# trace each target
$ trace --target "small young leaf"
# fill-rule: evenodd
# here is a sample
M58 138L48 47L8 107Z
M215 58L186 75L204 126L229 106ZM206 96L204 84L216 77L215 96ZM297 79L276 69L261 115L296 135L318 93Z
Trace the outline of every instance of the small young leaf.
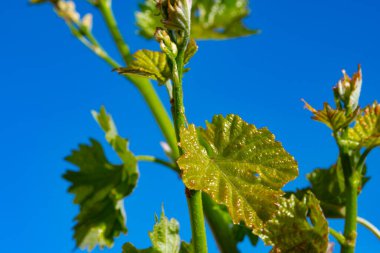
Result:
M349 138L348 138L351 143L356 143L357 147L362 147L373 148L380 145L380 105L376 101L373 105L369 106L362 110L362 114L357 117L356 123L354 127L349 129Z
M267 222L265 227L261 236L265 243L274 246L271 252L275 253L296 252L321 253L326 252L328 245L328 225L320 207L317 199L312 193L308 193L300 202L293 194L289 199L282 198L279 209L273 219ZM310 222L308 222L307 217L309 212Z
M157 3L158 8L161 12L163 18L161 21L167 29L176 31L181 30L188 34L190 33L191 20L191 16L192 0L159 0Z
M245 27L242 21L249 13L247 0L193 0L191 15L191 37L195 39L225 39L251 35L257 33L257 30L251 30ZM146 0L145 3L139 5L141 11L136 13L137 25L139 28L139 34L146 38L152 39L157 26L158 27L162 26L161 20L165 17L160 16L154 0Z
M207 129L200 128L196 129L194 125L181 129L181 141L180 145L184 153L177 162L183 173L182 178L185 184L189 189L200 190L209 194L217 203L226 205L234 223L239 224L243 222L257 233L262 227L264 221L269 219L276 210L276 205L283 194L280 188L298 175L297 164L292 156L287 153L279 142L275 141L274 135L265 128L259 129L245 122L239 117L235 115L229 115L225 118L219 115L214 117L212 123L207 123Z
M178 253L180 249L179 225L178 221L174 219L169 220L165 215L163 211L160 218L160 219L154 226L153 231L149 233L150 238L153 246L153 249L161 253Z
M161 84L165 84L170 77L170 70L167 57L164 53L147 50L143 49L145 50L140 50L136 52L133 56L135 59L128 67L124 68L119 68L115 70L120 74L133 74L142 76L147 77L151 79L156 80Z
M127 243L123 245L122 249L123 249L122 253L158 253L155 251L151 248L149 248L141 250L136 249L131 243Z
M198 47L195 40L193 39L191 39L185 52L184 64L187 65L185 64L189 63L190 59L195 55L198 50Z
M349 115L347 117L346 112L347 111L343 110L333 109L328 103L324 103L324 107L323 110L316 110L305 101L304 100L305 106L305 108L312 112L315 115L311 118L317 121L321 122L328 126L328 127L334 131L336 131L344 127L347 127L350 123L354 121L354 120L358 114L359 110L359 108L357 109Z
M123 198L129 195L135 187L138 178L137 163L135 159L124 165L115 165L110 163L105 156L104 152L99 142L91 139L91 145L80 145L78 150L74 150L70 156L66 157L67 161L79 167L79 171L68 171L62 176L71 183L69 192L75 194L74 202L80 205L80 212L75 219L77 223L74 228L75 232L74 237L79 248L92 250L98 244L101 248L105 246L112 247L114 238L121 233L126 233L127 229L125 225L126 218L123 203Z
M163 211L160 218L157 222L157 219L152 232L149 232L149 236L151 240L153 246L147 249L141 250L137 250L131 243L126 243L123 247L123 253L180 253L193 253L191 246L186 243L180 241L179 232L179 225L178 221L173 218L169 220L165 215Z

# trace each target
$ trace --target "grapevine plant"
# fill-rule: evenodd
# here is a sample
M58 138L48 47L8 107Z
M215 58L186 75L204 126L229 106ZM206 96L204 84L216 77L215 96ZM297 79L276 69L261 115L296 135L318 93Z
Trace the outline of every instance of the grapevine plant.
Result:
M380 145L380 105L376 102L363 108L358 105L362 82L361 67L351 78L343 71L343 77L333 89L334 105L324 104L322 109L317 110L305 102L306 108L312 112L314 120L321 122L331 129L340 152L334 164L329 169L317 169L308 175L310 187L286 193L282 190L283 186L298 176L297 162L267 128L258 129L237 115L215 115L203 128L188 122L184 108L183 80L190 70L187 65L198 50L197 40L234 38L256 34L256 30L248 29L242 21L249 14L247 0L148 0L140 4L136 17L140 35L148 39L155 39L159 44L161 51L142 49L132 54L119 29L112 10L111 0L88 0L100 13L124 62L120 65L105 50L92 33L92 14L79 15L72 0L31 0L34 4L46 2L51 4L55 12L63 19L73 35L89 49L111 66L114 71L122 76L138 89L148 105L166 140L166 159L136 155L128 148L128 140L119 135L112 117L104 107L91 113L104 133L107 141L120 159L120 164L113 164L108 160L100 143L92 138L88 144L82 144L65 159L78 170L68 170L63 177L70 183L69 192L75 195L74 203L79 205L79 214L75 217L74 238L78 247L90 251L96 247L112 247L116 237L127 232L126 217L123 200L134 192L139 177L138 164L143 161L150 161L164 166L178 173L184 184L191 222L192 236L191 242L180 241L179 224L175 219L168 219L163 211L149 235L152 244L150 248L140 250L128 242L119 252L128 253L176 253L180 252L207 253L205 221L209 224L221 253L239 253L237 245L246 235L254 246L259 239L272 246L272 252L332 252L333 244L328 242L330 233L340 245L341 253L354 253L357 235L357 223L361 223L379 237L380 233L372 224L357 215L357 199L368 179L366 175L366 158L374 148ZM167 113L150 80L154 80L161 86L166 87L170 98L172 121ZM328 226L328 218L346 219L343 234Z

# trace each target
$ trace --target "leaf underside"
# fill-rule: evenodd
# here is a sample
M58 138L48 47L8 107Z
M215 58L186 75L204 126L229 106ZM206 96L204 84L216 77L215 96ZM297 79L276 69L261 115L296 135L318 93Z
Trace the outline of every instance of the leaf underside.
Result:
M251 35L257 33L257 30L252 30L247 28L242 21L249 13L247 0L193 0L192 13L191 37L195 39L227 39ZM162 26L161 22L162 18L157 10L155 1L151 0L146 0L145 3L139 4L140 11L136 13L137 25L139 29L139 34L148 39L152 39L156 28Z
M356 144L357 147L373 148L380 145L380 105L376 101L373 105L369 106L362 110L362 114L357 117L356 123L354 127L349 129L349 136L348 138L350 142Z
M265 128L259 129L245 122L239 117L235 115L229 115L225 118L220 115L216 115L211 123L207 123L207 129L200 128L196 129L194 125L181 129L181 147L185 154L178 159L178 164L183 173L182 178L185 184L190 189L205 191L218 203L226 206L235 224L243 223L257 233L263 226L264 221L268 220L276 210L276 206L283 193L281 189L284 185L298 175L297 164L292 156L287 153L279 142L275 141L274 135Z
M130 63L128 67L124 68L119 68L115 70L120 74L132 74L141 76L149 78L155 80L157 80L159 84L165 84L170 77L170 70L167 57L164 53L152 51L144 49L137 51L134 55L133 53L134 60Z
M71 155L66 158L67 161L79 167L79 171L68 170L63 177L71 183L69 192L75 194L74 204L75 203L80 205L80 213L75 217L76 223L74 227L74 237L79 248L92 250L97 245L102 248L105 246L110 247L113 245L114 238L127 231L125 223L126 219L123 203L123 198L132 192L137 182L138 175L136 167L127 167L123 165L115 165L110 163L105 156L104 152L99 142L92 139L90 145L80 145L78 150L74 150Z
M66 158L67 161L79 168L79 172L70 170L65 173L63 177L71 183L69 191L75 195L74 202L80 206L80 212L75 219L77 223L74 228L74 237L79 248L92 250L97 244L101 249L105 246L110 247L113 245L114 238L127 231L126 224L126 216L122 199L131 194L137 183L138 178L137 161L133 154L128 150L128 141L120 136L119 136L111 115L108 114L103 106L99 113L94 111L92 112L95 119L106 135L106 140L112 147L123 163L119 165L115 165L109 162L105 155L102 147L100 143L92 139L90 145L80 145L78 150L74 150L71 155Z
M277 253L297 253L301 252L316 253L325 253L328 246L328 224L319 205L317 198L312 193L308 193L302 200L298 200L293 194L289 199L283 198L280 203L280 206L273 219L267 222L264 230L261 236L265 243L274 246L270 252ZM310 218L310 223L307 219L308 213Z
M311 191L318 199L323 210L324 215L329 218L345 218L345 209L346 201L345 186L344 173L339 161L327 169L316 169L307 175L307 179L311 182L311 187L299 190L295 193L289 192L289 194L295 194L299 199L304 197L307 192ZM369 179L369 177L366 177L366 168L365 166L362 172L362 176L361 183L358 190L360 193L366 183Z

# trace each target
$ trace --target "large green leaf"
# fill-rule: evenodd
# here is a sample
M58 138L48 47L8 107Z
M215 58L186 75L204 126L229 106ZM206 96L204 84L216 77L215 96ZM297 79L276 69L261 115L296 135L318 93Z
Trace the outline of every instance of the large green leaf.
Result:
M127 233L125 213L123 203L123 198L132 192L136 184L138 177L136 161L133 157L130 162L122 165L116 165L109 163L99 142L92 140L90 145L80 145L78 150L74 150L70 156L66 157L66 160L79 168L79 171L68 170L63 176L66 180L70 182L69 192L75 194L74 204L75 203L80 205L80 212L75 219L77 223L74 227L75 232L74 237L79 248L92 250L98 244L101 248L105 246L111 247L115 238L121 233Z
M372 148L380 145L380 105L376 101L373 105L369 106L362 110L362 114L357 117L356 123L354 127L349 129L349 135L348 139L352 145L354 142L355 146L362 147Z
M325 253L328 246L328 225L320 207L317 199L313 194L309 193L300 201L293 194L289 199L283 198L280 203L279 209L273 219L267 222L264 230L261 236L265 243L274 246L271 252L278 253L296 253L300 252L317 253ZM307 219L308 213L310 218L310 223Z
M180 134L181 140L180 144L184 154L177 162L183 173L182 178L185 184L189 189L200 190L209 194L217 203L226 205L234 223L239 225L242 221L248 227L257 232L262 227L264 222L272 216L283 193L281 189L284 185L298 175L297 164L292 156L287 153L279 142L275 141L274 135L266 128L258 129L253 125L246 123L239 117L235 115L229 115L225 118L220 115L216 115L211 123L207 123L207 129L197 128L193 125L182 129Z
M179 233L179 225L178 221L173 218L169 220L165 215L163 211L159 220L158 220L156 216L156 224L155 224L152 232L149 232L149 236L152 243L152 247L146 249L140 250L136 249L131 243L126 243L123 247L123 253L180 253L192 253L192 247L183 241L181 244Z
M251 35L257 33L257 30L251 30L245 27L242 21L249 13L247 0L193 0L191 19L191 36L195 39L225 39ZM157 27L162 26L161 20L163 19L158 13L155 1L151 0L146 0L145 3L139 5L140 11L136 13L137 25L139 28L139 33L146 38L152 38Z
M120 74L133 74L146 77L151 79L156 80L161 84L165 84L170 77L170 70L167 57L164 53L147 50L143 49L138 51L134 55L133 53L134 60L130 63L128 67L124 68L119 68L115 70Z

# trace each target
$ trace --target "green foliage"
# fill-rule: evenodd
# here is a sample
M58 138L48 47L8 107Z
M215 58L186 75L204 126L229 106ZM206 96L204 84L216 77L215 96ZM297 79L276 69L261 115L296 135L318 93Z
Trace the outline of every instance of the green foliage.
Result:
M91 145L80 145L78 150L74 150L70 156L65 158L68 162L79 167L79 171L68 170L63 177L71 183L69 192L75 194L74 204L75 203L80 205L80 212L75 219L77 222L74 228L75 232L74 237L79 248L92 250L97 244L101 247L107 246L112 247L114 238L121 233L126 233L127 229L125 225L126 218L123 203L123 198L132 192L136 184L138 176L136 162L132 160L129 164L119 165L111 164L107 159L101 146L97 141L91 139Z
M156 223L154 226L153 231L149 233L149 236L153 247L141 250L136 249L131 243L126 243L123 247L123 253L193 253L192 247L188 244L184 242L181 243L179 233L179 224L177 220L173 219L168 219L165 215L163 211L159 220L158 220L156 216Z
M251 35L257 33L257 30L251 30L245 27L242 21L249 13L247 0L193 0L191 15L191 37L195 39L225 39ZM152 38L156 28L161 26L161 21L165 21L165 17L156 14L158 13L156 6L155 1L151 0L146 0L145 3L139 5L141 11L136 14L137 24L139 28L139 33L146 38ZM177 2L185 2L185 0L180 1L174 1Z
M195 55L198 50L198 47L195 40L193 39L191 39L189 43L185 52L184 63L184 65L188 64L191 58Z
M133 74L142 76L147 77L151 79L156 80L161 84L165 84L171 75L170 69L168 63L167 57L164 53L147 50L138 50L133 56L135 60L126 68L119 68L115 70L120 74Z
M359 109L356 110L348 115L347 114L345 110L333 109L328 103L324 103L324 106L322 110L317 110L315 109L306 102L304 100L305 106L310 111L315 115L311 118L317 121L321 122L328 126L328 127L334 131L338 131L342 128L349 126L349 124L353 122L359 111Z
M262 234L261 235L265 243L274 246L271 252L276 253L290 253L295 252L322 253L326 252L328 245L328 225L317 199L312 193L307 193L302 200L298 200L293 194L289 199L282 198L280 202L279 208L274 218L267 222ZM310 218L310 222L308 222L307 218L308 214Z
M226 205L234 223L244 222L246 226L257 232L263 227L263 222L269 219L276 210L276 206L283 193L280 188L298 175L297 165L293 157L286 152L281 145L267 129L259 129L245 122L239 117L235 115L229 115L225 118L220 115L214 117L212 123L207 123L207 129L200 128L196 129L194 125L182 129L180 137L181 141L180 145L184 153L177 162L183 173L182 178L185 184L189 189L200 190L209 194L217 203Z
M374 104L367 107L362 111L361 115L358 116L356 123L354 127L349 129L348 138L351 144L355 146L360 148L365 147L370 149L380 145L380 106L376 101Z
M345 190L345 183L344 176L342 168L339 163L335 164L328 169L317 169L307 175L307 177L311 184L311 190L320 201L322 207L324 211L325 216L332 218L333 217L344 217L345 213L345 205L346 201Z
M93 112L95 118L100 126L106 134L106 139L110 144L118 155L124 164L118 165L111 164L107 159L99 142L91 139L91 145L80 145L78 150L74 151L66 160L79 168L79 171L67 171L63 177L71 183L71 185L68 191L76 195L74 202L80 205L80 212L76 219L77 223L74 228L75 232L74 237L78 246L81 248L93 249L97 244L101 247L107 246L112 247L114 238L121 233L127 233L124 205L123 207L123 198L129 195L135 187L138 179L137 162L134 156L128 149L128 144L127 140L119 136L115 125L110 114L109 116L103 106L99 113Z

